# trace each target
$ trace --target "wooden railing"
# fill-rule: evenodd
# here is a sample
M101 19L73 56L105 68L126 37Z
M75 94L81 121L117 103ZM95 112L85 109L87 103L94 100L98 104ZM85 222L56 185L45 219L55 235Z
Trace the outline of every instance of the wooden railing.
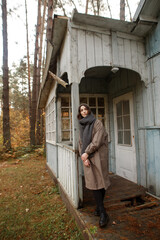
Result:
M81 188L82 188L81 184L79 184L80 181L79 176L80 178L79 172L78 161L77 153L69 146L61 144L58 144L58 179L61 185L68 196L72 202L75 207L77 208L79 204L79 198L81 194L80 192L82 191ZM79 188L80 186L80 190Z

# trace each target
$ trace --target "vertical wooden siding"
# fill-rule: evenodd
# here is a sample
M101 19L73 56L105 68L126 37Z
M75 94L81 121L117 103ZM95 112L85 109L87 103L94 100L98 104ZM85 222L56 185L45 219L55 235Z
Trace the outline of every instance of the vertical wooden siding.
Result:
M78 195L78 184L77 167L77 160L75 152L66 148L62 145L58 145L58 179L62 186L64 190L70 198L70 199L75 207L78 207L78 200L79 202Z
M159 148L160 140L160 129L148 129L147 132L147 153L147 165L148 169L147 176L147 187L148 187L150 192L157 195L159 198L160 196L160 146Z
M147 56L150 57L151 57L159 52L160 52L160 16L159 14L158 23L154 29L152 30L148 36L147 41Z
M52 144L46 143L46 151L47 163L50 168L53 172L56 177L58 177L58 173L57 168L58 168L57 163L57 147Z
M113 98L117 97L126 93L132 91L134 96L134 113L135 131L136 151L137 167L138 183L143 185L144 186L148 185L147 184L146 173L147 166L146 168L146 152L145 143L146 139L145 134L145 130L139 130L144 127L144 104L145 106L144 100L144 96L143 96L146 88L145 88L144 84L140 80L140 79L139 75L132 71L127 70L123 69L124 70L120 70L118 74L114 77L109 85L109 107L110 123L110 127L111 141L109 145L110 159L110 170L114 172L116 171L115 166L115 136L114 132L113 109Z
M147 81L146 74L146 69L145 62L146 58L145 51L145 47L143 42L140 38L125 34L115 32L113 36L109 32L103 33L105 32L97 32L75 28L70 27L69 32L66 36L66 39L63 46L64 50L61 55L60 70L61 74L67 70L69 77L69 82L80 82L81 78L84 76L84 72L89 68L97 66L114 66L114 53L118 54L117 55L117 60L116 65L125 68L131 69L136 71L141 74L142 80ZM113 48L118 45L118 52Z

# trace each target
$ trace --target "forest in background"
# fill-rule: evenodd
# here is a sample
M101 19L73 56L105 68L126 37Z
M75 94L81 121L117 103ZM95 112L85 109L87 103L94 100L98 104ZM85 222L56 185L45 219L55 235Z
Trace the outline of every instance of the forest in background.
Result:
M16 156L17 149L31 149L37 146L44 145L45 143L45 135L44 110L37 110L37 102L43 75L43 71L45 67L46 47L48 41L51 41L52 18L54 13L61 12L61 15L68 16L71 14L71 9L83 9L83 12L96 15L106 16L106 12L112 17L111 1L109 0L63 0L36 0L37 8L37 22L35 28L35 36L34 51L34 58L32 62L30 55L30 49L31 45L29 37L29 32L28 21L29 15L27 3L27 0L22 1L25 7L25 23L24 28L26 28L26 52L18 63L13 63L10 69L8 65L8 31L7 20L9 16L16 12L16 7L13 9L7 9L7 0L2 0L1 3L2 15L1 13L2 21L3 53L3 60L2 73L0 73L0 151L0 156L6 159L9 155ZM126 10L128 13L129 19L132 20L131 11L128 0L119 0L119 17L122 21L126 19Z

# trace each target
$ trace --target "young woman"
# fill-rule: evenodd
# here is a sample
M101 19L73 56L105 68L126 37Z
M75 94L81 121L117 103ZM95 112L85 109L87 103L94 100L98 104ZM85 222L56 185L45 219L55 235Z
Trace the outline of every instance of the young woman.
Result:
M97 206L94 215L100 216L99 224L101 228L102 227L106 226L109 220L109 218L105 210L103 201L104 199L106 189L109 187L110 183L108 175L108 136L102 123L100 120L96 120L88 105L86 104L80 104L78 111L78 115L77 117L79 121L80 131L79 145L79 149L80 155L84 165L84 172L86 188L93 190L93 194L96 201Z

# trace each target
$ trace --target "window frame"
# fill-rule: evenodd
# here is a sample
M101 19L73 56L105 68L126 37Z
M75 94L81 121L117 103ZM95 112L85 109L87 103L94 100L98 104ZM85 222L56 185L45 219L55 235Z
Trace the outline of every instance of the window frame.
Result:
M97 100L98 102L98 97L100 98L104 98L104 112L105 110L104 117L104 122L105 128L108 134L108 141L110 141L109 130L109 122L108 105L108 95L106 94L79 94L79 100L82 96L83 97L87 98L87 104L89 104L89 98L91 97L96 98L96 117L98 120L98 107ZM58 98L57 99L57 115L58 119L57 123L58 131L58 143L62 143L71 144L72 142L72 128L70 128L70 140L68 141L62 141L62 127L61 120L62 122L61 113L61 98L64 97L69 97L70 109L71 109L70 113L72 112L71 97L71 95L69 94L59 94ZM70 127L71 125L72 119L72 115L70 115ZM77 112L78 114L78 110L77 108ZM102 106L101 108L103 108Z
M131 123L130 108L130 102L129 100L124 100L124 99L116 103L116 116L117 132L117 144L121 146L126 146L130 147L132 146L131 135ZM124 143L124 133L126 132L130 132L130 144L128 143ZM124 117L129 117L129 120L130 128L126 129L124 127ZM124 108L123 103L126 101L127 101L129 106L129 113L124 113ZM120 103L122 103L122 114L120 115L117 114L117 105ZM118 120L121 116L122 120L122 128L123 129L119 130L118 125ZM122 139L123 143L119 143L119 132L123 133L122 134Z
M56 110L55 97L53 97L49 103L47 105L45 109L45 114L46 112L45 119L46 119L45 124L46 138L46 142L49 143L55 144L56 142Z

